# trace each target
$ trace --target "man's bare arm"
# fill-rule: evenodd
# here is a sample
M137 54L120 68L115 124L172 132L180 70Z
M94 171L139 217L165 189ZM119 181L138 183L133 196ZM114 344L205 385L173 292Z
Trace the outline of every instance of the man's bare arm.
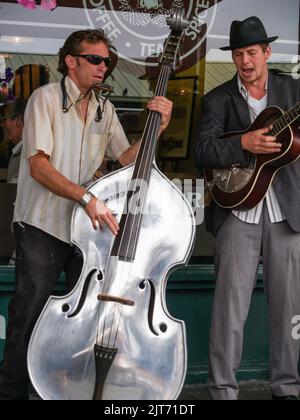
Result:
M49 157L45 153L41 152L29 159L30 171L30 176L51 192L58 196L79 203L86 191L83 187L76 185L65 177L53 167L49 161ZM108 226L115 235L119 232L119 227L111 211L99 200L95 196L85 208L85 210L93 225L94 229L97 229L97 223L101 227Z
M135 160L138 153L141 142L141 140L132 146L118 159L120 163L123 167L127 166L133 163L134 163Z
M49 157L45 153L41 152L34 156L29 159L30 171L30 176L42 185L47 189L56 195L76 202L79 202L85 193L85 189L75 184L69 180L56 170L49 161Z

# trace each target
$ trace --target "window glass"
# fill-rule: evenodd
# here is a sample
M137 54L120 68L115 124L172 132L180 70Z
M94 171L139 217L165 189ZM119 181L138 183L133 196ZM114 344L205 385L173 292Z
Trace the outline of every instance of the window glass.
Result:
M68 7L58 7L54 12L46 12L38 9L33 12L23 8L15 1L1 2L0 13L1 27L0 50L0 116L7 99L21 98L26 100L35 88L48 82L59 82L62 76L57 72L58 50L71 32L89 27L101 27L108 33L119 53L118 65L106 82L114 87L114 92L110 98L117 110L121 122L131 144L141 137L147 117L146 104L155 93L157 72L153 64L164 47L164 41L169 33L165 21L166 16L178 6L184 6L192 22L187 32L183 51L184 59L183 66L170 81L167 96L175 103L171 125L160 140L157 153L157 163L161 170L172 180L176 179L177 185L186 185L185 193L198 212L199 222L197 240L192 261L200 261L212 255L212 238L206 234L203 223L203 182L198 185L200 176L196 171L194 161L194 148L197 138L197 124L200 114L201 97L205 93L230 79L236 72L229 52L223 52L219 48L228 44L230 25L233 20L241 20L256 14L264 23L269 36L279 36L279 40L272 45L273 53L269 65L287 73L293 72L296 78L298 73L299 0L290 0L286 2L279 0L208 0L130 1L114 2L101 0L97 1L82 1L86 8L78 7L78 2L69 0ZM14 147L8 140L2 124L0 130L0 263L6 264L10 261L14 246L10 225L12 217L16 185L7 185L8 166ZM118 168L117 164L106 158L97 173L98 177ZM209 32L205 36L205 27L201 24L206 24Z

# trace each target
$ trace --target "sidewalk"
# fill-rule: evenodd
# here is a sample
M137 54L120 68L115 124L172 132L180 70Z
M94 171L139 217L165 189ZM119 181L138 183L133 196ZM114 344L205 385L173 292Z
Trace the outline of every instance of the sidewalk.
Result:
M246 382L242 382L239 384L240 388L240 393L239 400L272 400L271 393L268 382L254 381L248 381ZM184 386L183 390L178 400L184 400L186 401L197 400L199 401L210 400L208 392L206 385L199 384L201 385L188 385ZM41 400L36 393L32 393L29 400Z
M239 400L272 400L270 388L268 382L254 381L249 381L245 382L240 382L240 391ZM206 385L186 385L183 389L179 399L182 400L210 400L208 392Z

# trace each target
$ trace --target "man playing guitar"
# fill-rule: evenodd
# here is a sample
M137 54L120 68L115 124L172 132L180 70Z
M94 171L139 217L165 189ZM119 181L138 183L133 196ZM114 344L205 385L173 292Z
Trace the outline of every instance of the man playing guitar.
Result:
M212 399L235 400L238 396L238 386L235 376L241 360L243 345L243 330L249 310L252 292L256 282L261 250L263 254L265 287L268 301L270 333L270 382L274 399L297 399L300 389L298 367L300 343L292 338L292 318L300 312L300 218L299 214L300 200L300 162L296 161L278 172L265 198L254 209L231 211L213 202L207 210L206 221L208 229L216 235L215 262L217 280L210 343L210 369L209 388ZM270 135L270 126L242 134L233 134L225 139L220 137L225 133L245 130L267 106L277 106L286 111L300 101L299 81L269 71L267 62L271 55L270 43L278 37L268 37L262 22L255 16L242 21L234 21L231 25L230 46L222 49L232 51L232 56L238 72L232 80L215 89L203 98L202 106L203 114L201 119L196 150L197 166L203 168L246 168L253 155L267 155L279 153L283 146L275 136Z

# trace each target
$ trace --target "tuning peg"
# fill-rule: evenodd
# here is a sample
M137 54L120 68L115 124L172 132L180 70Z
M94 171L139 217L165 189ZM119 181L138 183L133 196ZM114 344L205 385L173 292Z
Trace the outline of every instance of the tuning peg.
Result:
M178 8L173 16L169 16L166 20L167 23L173 31L182 31L187 28L190 24L190 23L186 18L185 9L183 8Z

